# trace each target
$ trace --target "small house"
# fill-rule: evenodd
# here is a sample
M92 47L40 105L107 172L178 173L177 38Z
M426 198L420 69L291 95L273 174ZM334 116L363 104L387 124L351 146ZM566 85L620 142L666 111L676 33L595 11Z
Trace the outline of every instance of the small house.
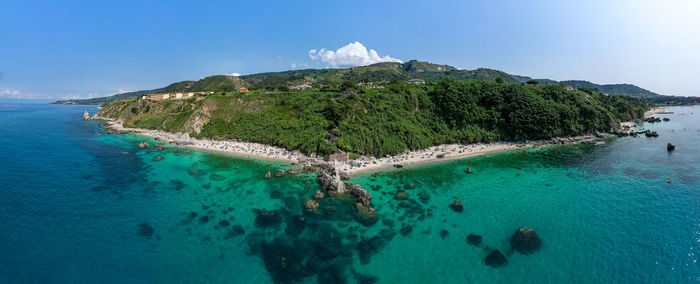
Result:
M408 83L415 84L421 84L425 83L425 80L417 78L412 79L408 80Z

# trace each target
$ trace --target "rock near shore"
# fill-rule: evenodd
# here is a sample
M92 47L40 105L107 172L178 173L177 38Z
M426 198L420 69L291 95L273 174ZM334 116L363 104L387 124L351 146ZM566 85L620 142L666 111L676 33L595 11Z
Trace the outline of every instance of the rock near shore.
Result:
M532 228L526 226L517 230L514 234L511 239L511 248L524 254L528 254L535 251L541 247L541 240Z

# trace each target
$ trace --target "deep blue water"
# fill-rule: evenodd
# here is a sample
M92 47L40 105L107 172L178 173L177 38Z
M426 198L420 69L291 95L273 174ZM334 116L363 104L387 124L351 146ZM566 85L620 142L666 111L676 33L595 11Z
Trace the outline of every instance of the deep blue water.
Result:
M610 138L605 145L569 145L517 151L354 177L350 180L369 189L381 221L368 227L354 220L352 204L333 198L325 198L318 213L303 212L303 203L319 188L308 175L264 180L263 173L290 165L248 160L174 147L155 153L137 149L137 143L152 139L129 135L104 135L98 121L83 122L81 116L86 107L27 104L0 104L0 253L0 283L210 283L331 282L426 283L562 282L683 283L700 281L700 170L700 107L673 108L670 122L638 125L660 132L660 138ZM531 226L542 240L542 247L530 255L511 250L509 240L516 228ZM484 265L484 257L493 249L501 250L509 263L497 269ZM412 183L408 201L394 200L394 193ZM269 223L255 222L262 209L277 212ZM473 247L464 240L469 233L483 236L483 245ZM464 211L459 214L448 207L454 198L463 201ZM668 154L665 146L669 141L677 145L677 150ZM470 176L463 172L467 166L475 171ZM160 162L152 160L157 154L166 158Z

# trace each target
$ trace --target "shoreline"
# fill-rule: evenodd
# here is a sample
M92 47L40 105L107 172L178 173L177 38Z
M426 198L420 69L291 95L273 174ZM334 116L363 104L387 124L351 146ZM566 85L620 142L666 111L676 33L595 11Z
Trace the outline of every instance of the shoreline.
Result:
M350 176L381 171L401 167L408 167L442 162L500 152L521 149L533 148L550 145L568 144L578 142L586 142L601 138L611 137L613 134L601 133L590 135L543 140L519 142L499 142L483 144L443 144L419 150L410 150L397 155L380 158L362 156L356 160L338 161L329 161L333 166L348 173ZM120 122L109 118L95 116L91 119L105 121L108 133L125 133L150 137L164 143L243 158L270 161L288 162L295 166L305 162L318 163L330 163L314 155L308 156L296 151L292 151L278 147L258 143L222 140L202 139L191 138L187 133L172 133L156 130L133 128L124 127Z

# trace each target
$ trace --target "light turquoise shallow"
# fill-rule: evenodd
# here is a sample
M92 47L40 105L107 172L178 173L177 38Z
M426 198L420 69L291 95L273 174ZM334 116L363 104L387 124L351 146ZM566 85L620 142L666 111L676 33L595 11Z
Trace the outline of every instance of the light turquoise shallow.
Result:
M367 188L373 194L373 203L383 220L368 228L341 211L352 209L350 204L337 203L336 214L316 216L306 214L307 228L298 236L286 233L287 217L302 215L303 202L319 189L310 176L263 179L265 172L290 165L241 159L186 149L179 153L151 153L135 147L140 142L156 143L149 138L127 135L96 135L104 132L97 121L83 122L80 118L84 107L0 104L0 154L2 158L0 182L0 283L269 283L288 275L265 264L265 259L284 259L289 265L295 257L281 252L284 244L317 244L313 246L300 245L293 252L330 269L310 272L301 282L338 282L337 276L352 283L359 279L381 283L561 283L570 282L593 283L690 283L700 281L700 171L700 107L671 108L670 122L639 125L660 132L660 138L610 138L605 145L568 145L509 152L354 177L350 180ZM510 250L509 238L521 226L532 226L544 243L537 252L525 255ZM256 209L281 210L282 224L266 228L255 227ZM498 268L487 267L482 259L489 253L484 247L500 249L507 257L508 265ZM369 262L360 260L360 240L382 235L382 246L368 255ZM328 260L318 260L314 247L330 243L322 252L333 251L340 255ZM407 201L395 201L393 195L407 184L414 184ZM478 248L464 241L468 234L480 234L485 242ZM464 212L453 212L448 205L455 199L463 200ZM151 237L138 233L143 222L155 229ZM230 234L232 225L243 226L245 235ZM678 146L672 154L665 151L668 141ZM411 226L413 231L402 236L400 228ZM206 224L198 219L203 215L212 216ZM161 161L152 160L157 154L166 157ZM223 180L211 179L212 174L223 176ZM331 201L325 199L320 206L329 206ZM469 166L475 173L463 173ZM217 225L227 219L229 226ZM195 168L200 174L188 173Z

